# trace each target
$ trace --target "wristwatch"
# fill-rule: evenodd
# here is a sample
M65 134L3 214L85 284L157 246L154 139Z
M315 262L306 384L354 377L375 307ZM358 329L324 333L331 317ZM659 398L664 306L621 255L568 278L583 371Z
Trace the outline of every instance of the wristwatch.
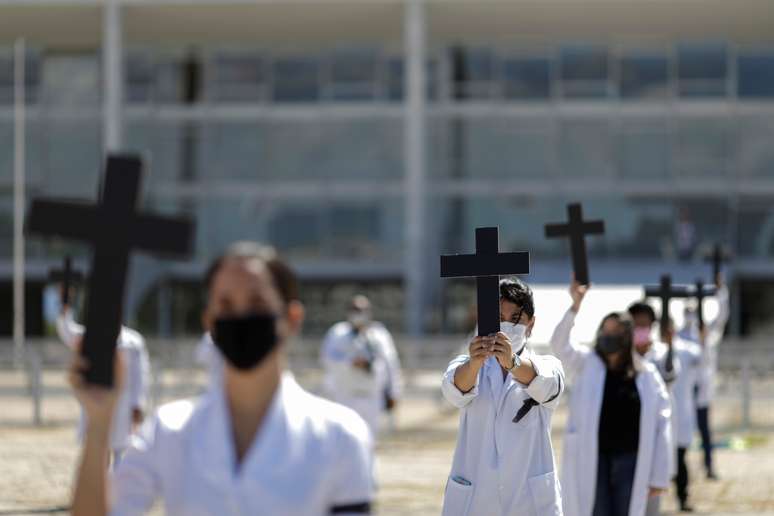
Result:
M514 352L512 355L513 366L507 370L511 372L515 369L519 368L522 364L522 361L518 354Z

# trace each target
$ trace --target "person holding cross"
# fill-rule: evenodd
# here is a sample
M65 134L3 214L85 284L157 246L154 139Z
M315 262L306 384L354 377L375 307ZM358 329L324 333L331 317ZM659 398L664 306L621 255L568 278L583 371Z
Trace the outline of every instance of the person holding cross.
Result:
M555 357L538 355L526 344L536 321L532 290L518 279L504 279L499 282L499 332L476 336L470 342L467 353L452 360L443 376L442 391L446 399L460 410L460 428L450 476L447 482L442 515L447 516L465 515L554 516L562 514L561 497L550 433L552 416L564 387L564 372L561 364Z
M184 400L164 405L144 426L113 475L107 476L102 466L107 448L106 436L119 390L84 382L84 374L89 365L77 356L71 367L70 382L88 415L88 425L73 496L72 511L73 516L133 515L146 513L157 499L162 499L167 516L189 516L195 514L264 514L289 515L328 514L369 514L373 495L372 440L366 423L352 410L314 396L302 389L286 369L286 351L289 340L299 332L304 316L294 273L278 257L269 255L264 247L245 242L236 244L214 261L205 278L209 298L201 320L225 360L222 385L210 389L197 400ZM121 382L120 364L116 363L117 384Z
M563 443L561 482L565 514L575 516L645 516L650 501L664 493L670 484L672 448L671 441L670 402L666 387L660 375L649 361L635 361L633 343L634 325L628 314L611 313L601 320L594 346L577 345L571 341L571 332L588 288L573 278L570 289L572 304L556 328L550 340L551 348L567 370L575 378L570 401L568 420Z
M714 397L717 372L718 348L723 339L730 313L729 292L724 280L722 273L718 272L716 278L716 293L718 304L718 313L713 319L705 324L703 316L703 310L699 310L703 296L697 299L695 308L689 308L686 319L686 327L680 332L687 337L691 337L699 344L701 351L701 359L696 377L696 421L701 438L704 455L704 465L707 478L711 480L717 480L717 473L714 467L713 456L713 447L710 423L710 407Z

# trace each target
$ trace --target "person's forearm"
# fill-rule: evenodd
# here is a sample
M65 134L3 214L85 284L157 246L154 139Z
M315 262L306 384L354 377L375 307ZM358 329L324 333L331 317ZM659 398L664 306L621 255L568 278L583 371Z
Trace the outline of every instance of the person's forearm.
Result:
M83 448L73 496L71 515L76 516L103 516L108 513L107 488L107 474L109 458L109 429L90 429L87 432Z
M454 379L454 384L462 393L466 393L470 391L475 387L479 370L480 370L481 364L472 360L472 359L467 362L456 369Z
M533 364L530 360L525 358L526 359L522 359L522 363L520 367L514 369L511 373L514 378L520 383L524 385L528 385L536 378L537 374Z

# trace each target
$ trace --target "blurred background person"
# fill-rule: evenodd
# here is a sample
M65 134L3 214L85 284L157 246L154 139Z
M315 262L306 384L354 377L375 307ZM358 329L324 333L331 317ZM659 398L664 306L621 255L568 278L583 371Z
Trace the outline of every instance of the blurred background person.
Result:
M324 373L323 391L327 397L353 409L365 419L375 436L380 434L382 417L385 412L393 413L400 396L402 379L400 361L391 334L383 324L374 320L370 301L365 295L355 295L350 303L347 320L335 324L327 333L323 341L320 358Z

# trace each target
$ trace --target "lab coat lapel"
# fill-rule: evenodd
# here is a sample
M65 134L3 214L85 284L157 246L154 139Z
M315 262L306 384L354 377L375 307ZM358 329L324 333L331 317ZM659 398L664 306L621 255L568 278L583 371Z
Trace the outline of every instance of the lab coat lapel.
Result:
M251 445L240 469L239 478L267 478L267 469L276 474L286 462L283 458L293 455L295 451L292 447L294 443L289 438L291 433L289 429L291 424L288 411L292 406L296 391L300 389L293 378L292 373L286 372L283 376L264 419Z
M203 477L212 484L226 487L232 484L235 476L236 462L233 434L225 398L225 393L222 386L213 386L201 400L202 406L190 423L192 428L202 428L192 433L192 454L198 470Z

